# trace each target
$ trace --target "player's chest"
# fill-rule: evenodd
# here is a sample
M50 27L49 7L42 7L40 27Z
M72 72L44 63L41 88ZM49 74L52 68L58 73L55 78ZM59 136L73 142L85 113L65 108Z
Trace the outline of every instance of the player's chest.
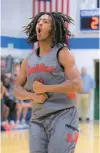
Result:
M28 62L27 68L26 69L28 77L29 76L33 74L34 74L34 75L38 73L38 75L41 73L50 73L54 72L55 68L59 67L58 66L58 63L56 57L54 57L49 55L47 56L39 57L33 56L35 57L31 58L30 59Z

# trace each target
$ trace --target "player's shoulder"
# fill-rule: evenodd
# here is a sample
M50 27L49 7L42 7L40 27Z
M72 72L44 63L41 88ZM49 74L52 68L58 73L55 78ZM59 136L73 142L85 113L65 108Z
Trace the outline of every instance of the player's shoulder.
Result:
M24 59L22 62L23 65L27 65L29 60L32 58L33 58L34 55L36 55L36 49L28 53L27 57L25 58Z
M75 59L73 55L69 49L68 49L66 45L65 47L63 47L59 53L59 59L61 64L63 65L64 63L64 65L68 63L75 63Z
M55 48L60 49L65 48L63 47L67 47L67 45L63 43L59 43L55 45Z
M63 57L62 56L68 59L71 58L75 59L74 58L74 57L72 53L67 46L65 46L61 48L59 55L59 56Z

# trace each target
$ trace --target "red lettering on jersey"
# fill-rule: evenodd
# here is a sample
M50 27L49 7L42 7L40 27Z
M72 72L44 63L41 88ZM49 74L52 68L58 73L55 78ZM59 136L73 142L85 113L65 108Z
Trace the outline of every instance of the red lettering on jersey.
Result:
M28 64L27 70L27 74L30 75L33 73L46 72L51 72L55 69L54 68L53 66L47 66L44 64L36 64L36 66L32 67L31 68Z
M76 93L71 93L67 94L68 98L71 99L76 99Z

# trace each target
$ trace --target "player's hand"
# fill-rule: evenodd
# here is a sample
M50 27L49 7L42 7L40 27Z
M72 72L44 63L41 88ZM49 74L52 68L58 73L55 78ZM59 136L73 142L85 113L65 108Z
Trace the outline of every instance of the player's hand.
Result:
M33 86L33 91L36 93L45 93L46 92L45 87L45 85L40 82L36 81L34 81Z
M33 98L31 98L32 101L38 103L44 103L45 101L46 99L47 101L48 97L46 93L42 94L37 94L35 92Z

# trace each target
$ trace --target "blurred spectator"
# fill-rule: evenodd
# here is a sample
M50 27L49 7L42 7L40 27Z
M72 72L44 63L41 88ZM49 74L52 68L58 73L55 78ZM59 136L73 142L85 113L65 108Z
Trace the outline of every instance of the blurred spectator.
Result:
M11 73L12 71L13 59L14 58L10 55L9 54L6 58L6 67L5 72L7 73Z
M13 94L13 88L14 84L12 80L11 79L11 74L10 73L6 73L3 79L4 85L8 92L8 95L4 96L4 104L9 107L10 111L10 113L14 112L15 110L16 114L16 123L19 124L20 117L21 111L20 105L20 101L15 98Z
M87 117L90 104L90 99L92 95L92 91L95 87L95 82L92 78L87 72L86 68L84 66L82 69L81 76L83 83L83 90L80 94L79 92L79 112L80 116L79 120L82 121L82 119L87 119L85 120L89 121L89 118Z
M17 78L20 72L20 69L22 61L22 60L18 62L13 62L15 61L11 56L7 56L7 58L2 59L0 62L0 64L2 68L2 72L3 74L1 78L0 86L2 87L1 90L0 99L1 97L1 113L2 123L3 127L7 130L13 128L19 129L22 128L26 128L29 126L26 123L26 116L29 108L30 110L31 106L31 102L27 101L21 101L15 98L13 94L13 89L14 83L16 80L16 76ZM10 121L11 125L10 123L9 125L8 118L11 119L11 116L14 120L14 112L16 115L16 123L12 120ZM5 67L6 64L6 69ZM21 122L20 120L21 118Z
M28 108L31 108L31 103L28 101L21 101L20 106L21 110L20 114L21 112L20 116L22 113L22 117L21 124L25 127L27 127L26 122L26 117L28 110ZM16 76L17 78L20 73L20 68L21 64L15 64L14 69L14 81L16 80Z
M1 72L3 73L5 70L6 64L4 59L0 59L0 64Z
M9 107L4 104L4 96L7 96L8 94L6 89L3 84L2 78L5 76L1 75L0 86L1 92L0 90L0 94L1 108L1 124L5 131L6 130L10 130L10 127L8 123L9 109Z

